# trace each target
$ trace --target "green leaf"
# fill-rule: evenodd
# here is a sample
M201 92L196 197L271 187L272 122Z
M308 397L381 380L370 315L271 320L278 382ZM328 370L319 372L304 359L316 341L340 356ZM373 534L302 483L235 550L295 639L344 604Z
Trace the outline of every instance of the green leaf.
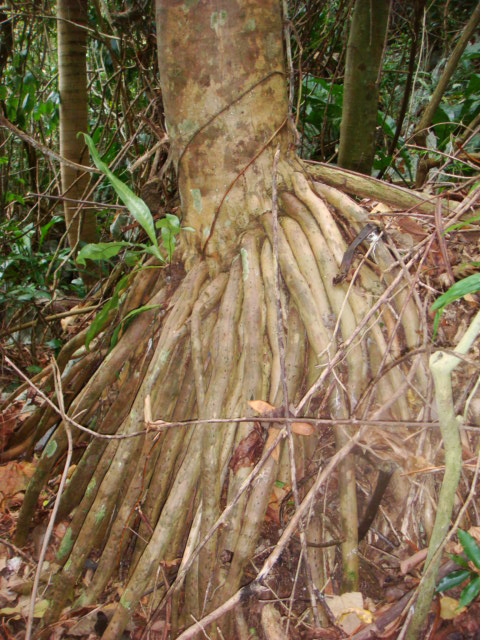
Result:
M480 575L475 575L462 591L459 599L458 606L460 608L469 604L476 598L480 591Z
M77 256L77 263L83 266L86 266L86 260L94 260L92 261L106 260L117 255L123 247L127 246L130 247L131 243L123 241L116 241L118 242L102 243L91 243L82 247Z
M113 174L104 162L100 158L92 139L87 134L83 133L84 138L94 162L98 169L106 175L113 187L119 197L134 218L142 227L149 238L154 248L153 252L156 258L163 262L165 261L160 253L155 233L154 223L152 215L148 207L144 201L133 193L133 191Z
M457 536L464 550L467 557L474 565L478 569L480 569L480 549L473 537L469 533L462 530L458 530Z
M100 333L107 323L108 319L109 312L113 309L118 308L118 296L114 295L104 306L101 310L95 317L90 326L86 334L85 342L85 346L88 352L91 341Z
M448 554L448 557L453 561L460 567L469 568L469 566L467 560L461 556L453 554Z
M171 229L164 226L161 230L162 244L167 252L168 260L170 262L172 257L175 245L175 233L172 233Z
M51 227L59 222L63 222L63 218L60 216L53 216L46 224L40 227L40 234L38 246L39 252L41 248L46 235Z
M435 590L437 592L443 592L453 588L464 582L467 578L471 576L471 571L467 569L461 569L463 570L454 571L449 574L441 579L438 584Z
M95 317L86 333L85 344L86 349L89 350L89 346L94 337L100 333L106 325L108 321L108 316L111 310L117 309L119 305L119 292L126 286L128 279L128 274L120 279L116 286L112 296L110 300L108 300L101 310Z
M450 226L443 231L443 234L450 232L454 230L462 228L480 220L480 214L473 217L457 223Z
M38 365L31 365L27 367L28 374L29 373L33 375L39 373L41 370L42 372L42 367Z
M443 294L437 298L431 306L431 311L436 311L436 313L433 324L433 337L435 337L437 331L439 319L444 307L454 301L466 295L480 290L480 273L476 273L461 280L455 283Z
M110 343L110 349L112 349L116 344L118 340L118 336L120 331L123 326L133 318L138 315L144 312L153 309L158 308L162 305L145 305L135 309L131 310L122 320L117 326L114 331Z

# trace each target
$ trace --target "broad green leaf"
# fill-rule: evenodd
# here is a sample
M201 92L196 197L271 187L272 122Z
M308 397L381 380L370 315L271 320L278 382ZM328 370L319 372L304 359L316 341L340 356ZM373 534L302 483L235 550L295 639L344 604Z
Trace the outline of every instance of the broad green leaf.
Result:
M77 263L83 266L86 266L86 260L98 261L101 260L106 260L117 255L123 247L127 246L130 247L131 243L123 241L116 241L118 242L102 243L91 243L83 246L77 255Z
M463 570L454 571L449 574L441 579L438 584L435 590L437 592L443 592L448 590L460 584L466 580L471 575L471 571L467 569L461 569Z
M131 310L122 320L117 326L114 331L110 343L110 349L112 349L116 344L118 340L118 336L121 329L126 323L136 316L144 312L153 309L158 308L162 305L145 305L135 309Z
M443 294L437 298L431 306L431 310L437 312L434 319L433 326L433 338L436 334L439 320L444 307L454 301L466 295L480 290L480 273L476 273L457 282L453 285Z
M89 346L94 337L99 334L106 325L108 321L109 312L114 309L118 308L119 304L119 292L126 286L128 279L128 274L120 279L116 286L111 299L107 301L99 313L95 317L86 333L85 344L86 349L89 350Z
M103 307L93 320L86 334L85 342L85 346L88 352L91 341L102 331L102 330L107 324L109 312L118 307L118 295L114 295Z
M46 224L40 227L40 235L39 239L38 250L40 250L46 235L51 227L57 223L63 221L63 218L60 216L53 216Z
M91 138L87 134L83 133L84 138L94 162L98 169L106 175L119 197L134 218L142 227L149 238L154 248L153 253L158 260L165 262L160 253L155 233L154 223L152 215L148 207L144 201L133 193L130 188L115 176L101 159Z
M161 230L162 244L167 252L169 262L173 254L174 249L175 245L175 233L172 233L171 229L166 227L162 227Z
M469 533L462 530L458 530L457 536L464 550L467 557L474 565L478 569L480 569L480 548L473 537Z
M458 606L461 607L466 606L472 602L476 598L480 591L480 575L475 575L462 591L459 600Z
M448 557L453 561L459 566L465 568L469 568L469 566L467 560L463 557L459 555L453 554L448 554Z

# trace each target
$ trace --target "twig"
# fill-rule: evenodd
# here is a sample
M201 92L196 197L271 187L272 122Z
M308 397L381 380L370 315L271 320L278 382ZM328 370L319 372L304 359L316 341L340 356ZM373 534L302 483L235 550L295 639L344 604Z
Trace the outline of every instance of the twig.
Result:
M55 360L52 359L52 365L54 373L54 381L56 394L60 412L64 418L63 422L68 444L67 454L61 479L55 501L45 534L35 575L30 602L29 611L26 628L25 640L30 640L33 626L35 602L37 595L40 578L44 560L55 522L59 507L62 494L65 487L72 458L73 452L73 440L69 422L66 416L61 385L61 375Z
M47 147L16 127L15 125L8 121L2 113L0 113L0 127L3 127L9 130L15 135L44 154L56 160L61 163L81 171L97 174L101 173L98 170L89 166L83 165L70 161Z
M33 560L24 552L15 545L12 543L7 541L2 538L0 538L0 544L4 545L10 549L15 553L21 556L24 560L30 564L35 564Z
M478 312L454 351L455 355L447 355L441 352L435 352L430 359L430 366L435 386L435 395L440 421L440 427L444 444L445 456L445 472L438 500L438 506L434 526L430 540L422 583L419 587L417 600L414 613L406 631L406 640L415 640L420 632L431 604L442 551L446 541L462 464L459 426L453 405L451 375L460 362L455 353L465 354L470 348L480 332L480 312Z
M444 264L445 269L447 273L449 282L449 286L454 285L455 279L447 252L447 248L444 234L444 230L442 218L442 208L440 197L437 201L435 209L435 229L438 243Z
M98 304L100 305L96 305L79 309L74 309L67 311L47 316L41 319L44 322L49 322L75 315L82 315L98 309L102 305ZM15 332L34 326L38 323L40 319L38 317L37 319L17 325L11 328L0 333L0 339Z

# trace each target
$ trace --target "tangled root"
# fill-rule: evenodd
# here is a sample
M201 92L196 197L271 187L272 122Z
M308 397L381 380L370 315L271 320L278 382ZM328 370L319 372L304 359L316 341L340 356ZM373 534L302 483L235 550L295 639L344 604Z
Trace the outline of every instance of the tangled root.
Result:
M51 603L46 622L56 619L73 593L91 549L103 548L93 580L74 601L77 607L96 602L117 570L126 583L118 607L103 637L109 640L119 637L141 598L152 589L152 607L161 602L166 587L158 577L159 567L182 558L180 572L184 588L183 602L177 593L173 629L178 629L224 601L239 588L246 563L254 554L273 486L278 475L291 482L287 450L266 459L254 483L248 483L251 467L264 448L264 440L254 435L260 428L248 402L260 399L281 408L283 400L279 331L285 335L285 379L289 405L296 415L335 418L334 432L337 449L342 447L354 433L347 420L411 419L412 409L422 404L426 377L421 363L409 374L393 364L394 354L417 348L419 340L418 313L409 290L400 286L406 278L380 239L350 283L332 285L347 246L327 202L357 231L366 223L364 211L335 189L309 183L302 173L293 174L294 192L281 193L278 238L278 261L282 284L278 299L275 288L272 213L263 215L262 226L245 234L230 270L211 279L203 262L191 269L171 297L168 286L160 289L149 301L150 309L136 319L72 403L69 414L105 437L90 439L61 500L61 515L75 511L57 555L61 568L48 595ZM354 590L357 579L357 519L354 463L352 454L341 462L338 473L344 586ZM24 501L16 540L23 543L40 490L68 446L64 430L59 426L46 447ZM316 448L316 437L294 436L294 465L301 475ZM145 430L145 402L149 397L152 417L175 423L195 418L198 424ZM245 462L239 462L239 453L249 440L258 448L245 451ZM229 505L228 518L221 527L217 526L225 505ZM312 566L318 566L319 549L308 553ZM277 320L277 304L282 308L282 327ZM215 418L228 418L233 422L207 423ZM241 416L252 416L252 422L232 420ZM128 576L121 559L129 557ZM77 445L86 439L84 434L77 433ZM313 530L307 526L307 536L314 538ZM191 554L201 541L200 553ZM226 551L230 561L221 561Z

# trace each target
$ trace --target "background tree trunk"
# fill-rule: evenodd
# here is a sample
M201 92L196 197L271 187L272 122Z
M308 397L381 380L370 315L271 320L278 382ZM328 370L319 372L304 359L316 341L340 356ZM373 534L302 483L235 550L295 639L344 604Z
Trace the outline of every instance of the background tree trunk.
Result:
M373 162L375 149L375 134L377 123L378 90L382 57L388 23L390 0L356 0L348 39L339 150L338 165L361 173L370 174Z
M86 70L87 12L87 0L57 0L59 90L60 94L60 155L79 164L87 162L87 151L83 139L78 133L88 131L87 112L87 74ZM89 175L62 163L61 168L62 189L64 196L69 199L64 201L64 211L70 248L77 250L79 243L96 242L96 225L95 214L80 207L76 201L84 198L89 182Z

